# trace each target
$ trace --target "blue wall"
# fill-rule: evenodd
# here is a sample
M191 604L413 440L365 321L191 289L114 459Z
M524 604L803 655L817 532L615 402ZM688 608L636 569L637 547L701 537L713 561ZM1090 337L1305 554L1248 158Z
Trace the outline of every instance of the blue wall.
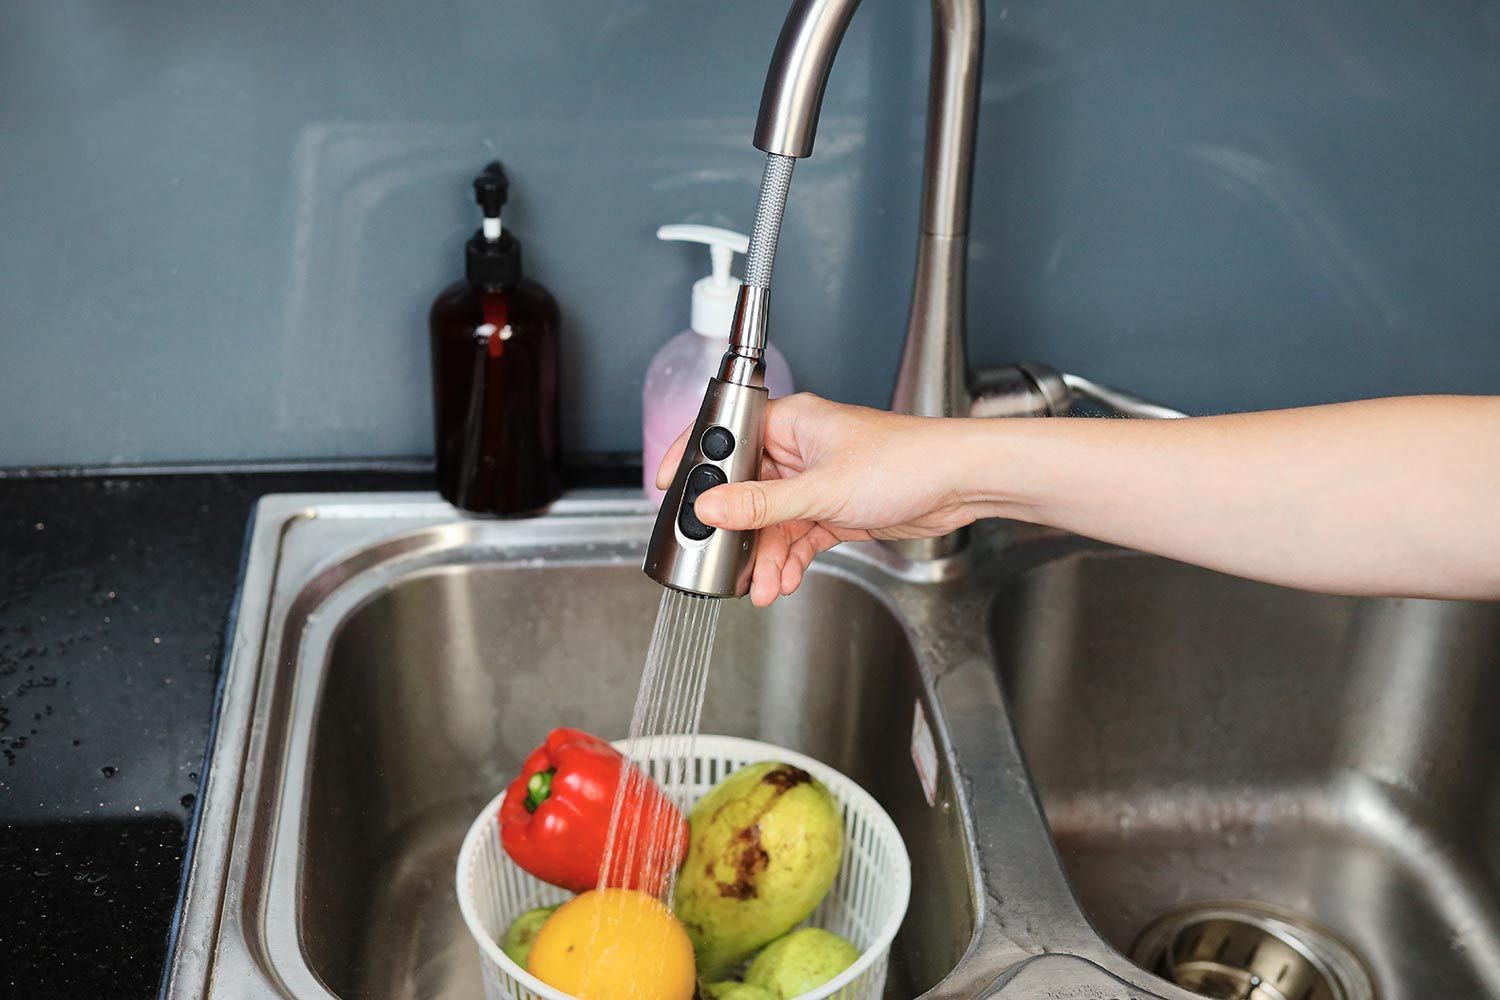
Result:
M466 181L493 155L503 158L514 180L509 224L524 240L529 271L555 291L567 314L566 435L572 448L621 449L638 445L640 376L652 350L686 322L688 285L705 265L694 250L653 240L659 222L748 223L762 160L748 138L782 3L690 0L342 0L241 2L0 1L0 465L406 455L430 450L425 312L432 295L461 272L461 243L475 224ZM1204 412L1417 391L1500 392L1500 6L1486 1L1370 5L1366 0L1031 0L990 5L969 301L975 362L1037 358ZM891 387L909 288L928 36L926 6L906 0L866 0L834 69L816 156L798 167L779 264L773 331L804 386L846 400L883 405Z

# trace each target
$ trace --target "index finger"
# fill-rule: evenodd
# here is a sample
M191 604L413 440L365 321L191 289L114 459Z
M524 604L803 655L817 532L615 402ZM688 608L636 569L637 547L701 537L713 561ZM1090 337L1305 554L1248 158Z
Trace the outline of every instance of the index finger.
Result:
M656 473L655 482L657 489L664 490L669 488L678 466L682 460L688 438L692 429L691 425L682 431L665 453Z

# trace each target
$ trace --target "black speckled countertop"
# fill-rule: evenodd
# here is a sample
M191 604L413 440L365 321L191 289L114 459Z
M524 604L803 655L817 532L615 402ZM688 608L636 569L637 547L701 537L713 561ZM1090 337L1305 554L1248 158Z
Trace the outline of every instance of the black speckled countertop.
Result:
M159 475L0 477L0 998L148 998L157 994L178 895L186 836L194 807L214 709L225 626L237 584L246 527L256 500L267 493L430 489L430 477L415 472L304 471ZM639 476L638 468L596 465L569 471L571 485L618 485Z

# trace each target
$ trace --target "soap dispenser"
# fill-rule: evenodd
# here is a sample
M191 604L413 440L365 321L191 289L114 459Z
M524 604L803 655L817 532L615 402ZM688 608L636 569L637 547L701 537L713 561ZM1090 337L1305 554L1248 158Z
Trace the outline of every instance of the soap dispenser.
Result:
M445 289L432 304L429 321L433 381L437 480L442 497L463 510L487 515L514 515L535 512L560 494L558 384L559 308L549 291L522 275L520 242L502 226L501 211L508 197L508 180L500 163L494 161L472 182L484 221L466 245L466 278Z
M647 495L659 502L663 493L655 488L656 471L667 449L698 415L706 382L716 374L727 346L740 280L730 273L734 253L746 254L749 240L745 235L721 228L694 224L676 224L661 226L656 233L660 240L696 242L710 248L711 273L693 283L689 328L675 335L655 354L647 370L643 388L643 485ZM772 399L794 392L791 372L782 354L771 343L766 345L766 387Z

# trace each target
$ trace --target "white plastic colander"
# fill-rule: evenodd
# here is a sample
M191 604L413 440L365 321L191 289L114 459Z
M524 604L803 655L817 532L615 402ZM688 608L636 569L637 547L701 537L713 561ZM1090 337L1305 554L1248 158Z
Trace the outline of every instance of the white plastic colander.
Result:
M904 917L910 894L910 859L894 822L862 787L836 770L812 758L766 743L734 737L699 735L680 804L690 808L720 780L740 767L772 759L805 769L828 788L841 809L845 838L841 868L827 896L807 922L842 936L860 949L862 955L849 969L800 1000L879 1000L883 992L891 943ZM503 792L487 805L466 834L457 863L457 898L466 925L478 945L487 1000L569 1000L568 996L540 982L505 955L497 943L513 920L528 909L564 902L572 894L531 877L511 861L500 845L498 819ZM653 774L660 762L649 759L636 762ZM627 753L630 741L615 741L615 747ZM663 752L676 740L657 740Z

